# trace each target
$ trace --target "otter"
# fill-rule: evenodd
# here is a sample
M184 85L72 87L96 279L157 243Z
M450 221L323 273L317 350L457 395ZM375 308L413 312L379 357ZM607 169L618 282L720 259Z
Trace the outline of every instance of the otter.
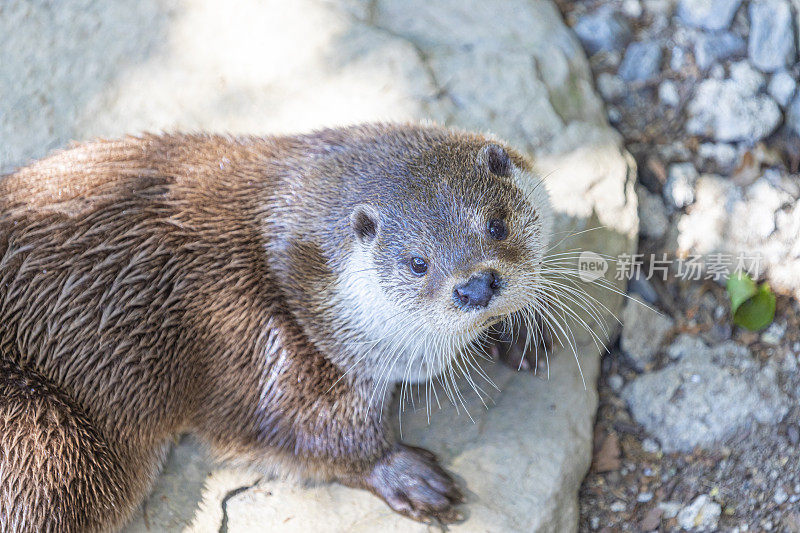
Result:
M452 371L495 324L532 306L541 263L552 225L547 195L528 158L495 138L433 125L369 124L288 136L239 137L198 134L149 134L117 140L99 140L71 147L0 178L0 530L5 531L104 531L121 529L147 495L177 434L192 433L218 458L267 472L285 472L371 491L397 512L416 520L449 523L460 519L461 490L431 452L400 442L387 421L384 393L394 383L419 383Z

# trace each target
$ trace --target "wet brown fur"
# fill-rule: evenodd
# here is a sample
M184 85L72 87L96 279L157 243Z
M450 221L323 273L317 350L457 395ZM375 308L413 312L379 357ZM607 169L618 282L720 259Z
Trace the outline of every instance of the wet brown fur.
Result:
M475 157L486 138L433 127L373 125L289 137L239 138L205 135L154 135L88 143L53 155L0 179L0 531L71 531L118 530L146 496L176 433L193 432L221 458L250 463L267 470L278 463L319 479L334 479L378 493L399 511L418 519L453 520L460 494L429 453L398 444L370 399L376 383L361 372L343 372L347 362L336 358L342 347L329 340L331 328L348 328L347 318L332 316L328 289L350 242L349 213L368 194L380 207L396 192L396 180L423 171L462 176L474 171ZM396 489L398 471L423 471L422 507ZM474 185L451 181L456 195L477 194ZM420 185L417 202L430 203L430 192ZM515 165L527 164L512 153Z

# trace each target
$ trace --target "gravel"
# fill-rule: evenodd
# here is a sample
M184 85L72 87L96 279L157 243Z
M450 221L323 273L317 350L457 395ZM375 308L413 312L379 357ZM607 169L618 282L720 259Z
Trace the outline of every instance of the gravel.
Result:
M792 13L788 2L784 0L753 0L749 5L750 25L750 31L748 45L748 54L751 61L758 68L766 72L773 72L793 63L796 57L796 48Z
M797 82L794 76L785 70L781 70L773 74L768 86L768 92L777 103L782 107L786 107L795 93Z
M618 73L623 80L641 82L648 81L656 77L659 71L662 55L662 51L659 43L654 41L648 41L644 42L634 42L629 45L626 51Z
M619 392L624 385L624 380L619 374L615 374L608 377L608 381L609 385L614 391Z
M794 134L800 136L800 92L798 92L792 100L787 110L786 122L788 126Z
M728 28L742 0L681 0L678 6L677 13L680 20L688 25L703 28L709 30L720 30Z
M626 83L614 74L606 73L601 73L596 80L597 89L606 101L614 101L622 96L626 89Z
M761 341L767 344L775 346L779 345L784 337L786 332L786 325L776 321L771 324L768 328L761 333Z
M670 107L675 107L679 104L680 100L679 94L676 82L669 80L665 80L660 84L658 94L660 103Z
M693 163L674 163L668 167L667 180L664 186L663 193L665 199L668 205L675 209L680 209L694 203L694 187L698 177L698 173Z
M722 509L720 505L712 500L708 495L700 495L688 506L684 508L678 513L677 517L679 525L685 530L698 531L712 531L717 527Z
M711 162L721 172L731 172L735 167L739 158L739 154L736 148L730 144L724 143L701 143L698 149L698 156L705 161Z
M607 7L603 7L594 12L580 17L573 28L579 39L588 52L592 54L602 51L622 50L630 41L632 36L631 29L625 17Z
M695 60L698 67L704 70L721 61L736 56L744 54L746 50L746 44L743 38L733 33L727 32L719 34L700 34L697 38L694 46Z
M677 46L673 46L671 50L669 63L670 67L673 71L679 71L683 68L686 63L687 53L685 49L680 46L675 45Z

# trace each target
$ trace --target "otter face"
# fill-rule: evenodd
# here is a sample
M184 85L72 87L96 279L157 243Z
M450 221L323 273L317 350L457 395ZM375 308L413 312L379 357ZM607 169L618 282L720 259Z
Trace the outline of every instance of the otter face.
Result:
M399 361L399 370L414 366L411 359L419 359L419 378L426 378L440 371L456 353L482 336L492 325L534 305L541 262L548 242L551 214L546 192L530 171L530 164L519 154L512 154L500 145L490 142L475 146L467 154L463 143L439 147L405 164L410 174L391 183L394 193L385 197L387 201L356 205L351 215L351 228L355 237L352 271L360 270L359 289L374 328L373 336L381 335L404 347L406 361ZM446 351L445 356L430 360L427 351ZM401 378L409 380L409 370Z

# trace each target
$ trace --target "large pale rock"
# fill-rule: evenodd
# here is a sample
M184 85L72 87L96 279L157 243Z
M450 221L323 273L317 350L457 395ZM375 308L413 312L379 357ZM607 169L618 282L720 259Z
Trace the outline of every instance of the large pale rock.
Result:
M602 227L565 240L557 250L579 248L614 255L634 252L637 223L632 164L621 149L619 137L607 125L602 104L593 91L588 66L579 45L550 0L408 2L397 0L359 2L243 0L232 4L208 0L142 0L138 2L71 0L57 2L10 0L0 10L0 169L6 170L70 141L149 130L210 130L252 134L296 131L368 120L436 120L453 125L495 133L536 156L557 210L556 243L576 232ZM427 420L424 412L404 414L403 439L432 448L467 488L466 520L451 529L461 531L569 531L577 528L577 489L590 463L599 351L588 332L576 331L572 350L550 355L548 381L545 362L540 362L539 378L487 364L487 371L500 389L485 408L473 394L466 399L473 423L461 407L444 406ZM262 479L254 473L214 464L192 440L185 440L173 450L154 492L129 527L129 531L319 531L426 530L424 526L399 517L371 495L336 485L307 486L293 481ZM621 297L602 291L603 302L615 314L621 310Z
M747 348L731 341L709 348L699 339L684 334L677 338L667 351L671 358L679 358L678 362L669 365L660 370L638 376L623 389L623 395L629 406L634 419L659 440L665 452L689 452L696 446L708 447L751 425L754 420L763 424L778 423L789 411L790 399L780 390L775 367L768 364L761 368Z
M768 171L748 188L741 188L726 178L714 175L703 175L697 180L695 204L677 221L677 248L679 253L704 256L708 262L712 256L723 257L730 273L740 266L755 276L766 276L773 288L800 297L800 243L797 238L800 227L800 206L797 202L800 191L790 176L781 175L778 171Z
M747 141L753 143L768 136L780 125L781 113L779 106L769 96L759 94L759 83L754 78L736 77L731 78L726 80L706 79L698 85L694 96L688 107L689 118L686 125L687 133L708 137L718 141Z

